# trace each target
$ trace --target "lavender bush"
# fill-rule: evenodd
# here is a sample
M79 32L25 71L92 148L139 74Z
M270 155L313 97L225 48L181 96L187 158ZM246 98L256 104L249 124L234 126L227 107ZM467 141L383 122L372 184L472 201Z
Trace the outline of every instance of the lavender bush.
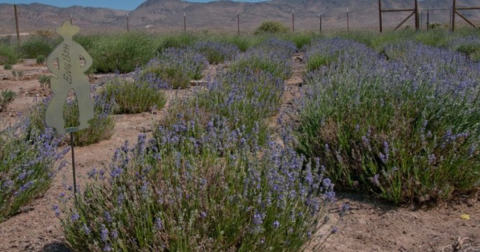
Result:
M246 142L255 142L256 134L247 135L242 129L230 129L226 120L215 116L205 127L197 121L204 119L196 117L189 121L180 121L166 128L160 128L157 137L148 141L144 135L139 136L138 145L131 147L126 144L117 150L111 164L103 170L91 170L90 176L106 183L93 183L87 186L76 204L65 211L62 221L67 241L75 249L96 251L298 251L322 225L329 202L334 198L333 186L318 167L312 167L304 158L288 147L282 147L271 140L260 156L257 147L250 147ZM320 191L321 197L315 197Z
M182 49L168 48L157 57L151 60L140 74L143 78L155 78L166 83L169 87L176 88L185 88L190 86L190 80L198 80L202 78L202 73L208 63L207 59L202 55L190 48Z
M290 57L296 50L296 46L292 42L279 40L275 39L271 39L262 43L256 47L252 48L242 55L239 55L237 59L232 64L230 68L230 72L238 72L246 74L251 71L255 72L265 72L277 77L284 79L290 78L292 74L292 67Z
M201 54L205 56L208 60L210 64L217 64L232 60L239 54L240 50L234 44L218 42L205 41L201 41L196 43L192 48L197 51Z
M83 146L93 144L105 139L109 139L113 135L115 123L113 118L109 116L111 113L111 102L106 100L106 95L95 92L93 93L94 109L95 110L94 117L90 122L90 127L74 133L74 144L77 146ZM48 98L36 104L29 112L28 117L29 123L27 133L27 139L32 140L32 137L47 130L44 122L46 107L48 104L49 99ZM64 106L64 111L65 127L73 127L79 125L78 117L79 113L77 103L75 99L68 99ZM63 138L64 136L59 137Z
M105 90L106 100L111 102L113 107L113 112L118 114L127 113L139 113L147 111L153 108L161 110L166 103L166 98L164 93L160 92L160 88L165 86L165 84L154 81L153 83L148 82L148 78L137 80L133 82L117 78L108 82L105 86Z
M259 124L257 133L260 138L260 142L264 143L268 134L268 128L264 119L268 117L273 116L278 112L284 90L284 80L265 72L255 72L248 68L241 72L227 72L217 77L217 80L210 82L207 87L208 92L201 93L197 96L199 107L203 108L210 112L230 119L231 127L237 128L243 126L245 127L248 134L251 134L256 124Z
M54 163L65 155L69 149L57 150L58 141L52 136L53 132L48 130L40 134L36 134L26 140L26 132L29 122L25 121L16 126L7 128L7 129L0 131L0 222L19 212L21 208L46 191L50 185L54 176L65 163L55 166Z
M328 168L327 175L341 187L374 191L384 198L397 203L415 200L420 201L451 198L455 192L467 192L480 186L480 154L477 148L480 138L478 125L480 116L478 74L478 66L459 54L443 49L408 43L387 48L387 52L401 52L402 57L389 61L364 46L352 41L337 43L325 40L323 45L328 53L339 46L349 53L340 53L330 66L311 73L307 79L309 90L305 98L301 114L301 124L298 130L299 150L309 156L319 156L321 164Z

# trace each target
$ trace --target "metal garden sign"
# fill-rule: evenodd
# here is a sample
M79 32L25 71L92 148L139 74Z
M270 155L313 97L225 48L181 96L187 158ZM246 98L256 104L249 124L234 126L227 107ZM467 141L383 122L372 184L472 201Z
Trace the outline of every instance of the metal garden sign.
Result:
M88 77L85 74L86 70L92 65L92 59L85 49L73 40L73 36L79 32L79 27L71 25L70 21L65 21L62 26L56 29L56 32L63 38L63 42L55 48L55 50L47 57L47 65L49 69L55 76L51 78L51 87L54 94L48 105L45 117L45 121L48 126L55 128L57 134L61 134L70 133L71 143L72 161L74 189L75 195L77 190L75 174L74 143L74 137L73 133L89 127L89 120L94 119L94 105L90 95L90 86ZM74 91L79 111L79 118L80 126L65 128L64 111L64 105L72 89ZM85 61L82 66L80 57Z

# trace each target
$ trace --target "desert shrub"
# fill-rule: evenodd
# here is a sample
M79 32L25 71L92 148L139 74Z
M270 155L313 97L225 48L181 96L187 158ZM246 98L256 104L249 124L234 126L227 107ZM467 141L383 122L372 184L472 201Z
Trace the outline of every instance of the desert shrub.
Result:
M156 50L158 53L162 53L166 51L166 50L170 48L183 49L193 45L198 39L198 37L192 34L186 33L184 34L174 34L163 38Z
M46 59L45 55L38 55L36 58L36 63L40 65L44 64Z
M155 41L152 36L143 33L129 32L131 33L103 35L97 35L92 38L82 38L80 39L85 46L87 51L93 59L93 63L92 67L93 71L100 73L109 73L116 72L125 73L134 71L138 67L147 63L151 58L155 56Z
M21 43L20 48L20 50L24 58L30 58L35 59L40 55L48 55L52 52L54 48L58 43L59 42L53 39L48 39L37 36L34 36Z
M437 22L435 22L427 24L427 28L428 30L437 29L441 28L442 24Z
M236 46L232 44L216 42L205 41L201 41L196 43L192 48L197 51L206 57L211 64L217 64L232 60L239 54L239 50Z
M158 82L165 83L168 87L177 88L185 88L190 86L190 80L198 80L202 78L203 71L206 67L208 63L206 58L191 48L183 49L169 48L157 57L151 60L140 73L141 78L150 79L147 81L154 83L156 78Z
M93 97L95 114L94 112L94 118L89 122L90 127L74 133L74 146L83 146L93 144L105 139L109 139L113 135L115 123L114 119L109 115L111 112L111 107L109 101L107 101L105 95L95 93ZM32 135L34 136L36 132L45 132L47 129L44 122L46 108L48 104L49 99L46 99L41 102L37 103L28 113L29 126L27 130L27 139L31 139ZM79 125L79 119L78 121L79 112L76 99L68 99L64 106L64 112L63 116L65 120L65 127L74 127ZM62 138L65 136L61 136L58 138Z
M265 21L258 27L256 29L254 33L255 35L266 34L279 34L286 33L288 32L288 28L281 23L277 21Z
M50 88L50 84L51 78L50 76L42 75L43 76L39 76L38 81L39 79L40 87L43 88Z
M16 93L10 90L6 90L4 91L2 90L0 94L0 112L5 111L10 103L13 101L16 96Z
M461 56L444 49L433 48L411 43L403 46L405 50L403 61L387 61L381 57L365 51L363 46L350 42L343 46L356 49L339 55L336 61L328 69L314 73L309 82L310 88L301 112L298 133L299 151L310 156L319 156L321 164L327 166L327 174L340 188L373 191L383 198L397 203L451 198L455 192L467 192L479 186L480 178L480 154L477 147L480 136L478 126L480 115L478 96L480 88L476 82L478 75L476 66Z
M299 251L324 223L329 203L334 198L333 185L322 174L318 167L313 167L289 147L284 148L273 142L259 154L244 143L257 136L245 134L241 129L229 129L225 121L218 117L208 122L206 128L196 122L203 118L194 117L191 121L180 121L169 127L159 129L156 138L147 141L145 135L140 135L136 146L131 147L126 144L116 152L110 165L101 170L92 170L88 175L96 180L106 180L89 184L78 198L77 204L67 204L65 210L61 215L66 240L75 249L94 251L142 251L146 250L163 251Z
M118 114L127 113L139 113L147 111L153 108L160 110L162 109L166 102L166 96L159 90L161 86L155 83L150 83L145 80L141 80L132 82L127 80L115 79L110 81L105 85L104 90L107 100L113 103L113 112Z
M21 211L22 207L41 195L49 188L53 178L65 163L55 166L55 162L64 156L69 149L68 148L58 152L56 148L59 141L52 141L52 131L49 130L41 134L34 134L29 140L25 138L25 129L28 128L28 121L24 121L18 126L8 128L4 130L0 131L0 222Z
M12 70L13 68L13 66L12 65L7 63L7 64L4 65L4 70Z
M8 65L6 64L12 65L16 63L21 57L20 55L13 45L0 43L0 65ZM10 69L5 69L8 70Z

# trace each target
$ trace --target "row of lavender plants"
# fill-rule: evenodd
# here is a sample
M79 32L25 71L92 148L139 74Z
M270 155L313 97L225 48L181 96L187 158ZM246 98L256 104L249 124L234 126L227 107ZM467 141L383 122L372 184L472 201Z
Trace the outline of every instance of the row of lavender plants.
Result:
M53 176L66 164L56 162L63 157L69 149L57 149L58 140L53 136L53 131L49 130L42 132L32 132L28 130L31 122L26 120L19 124L7 127L0 132L0 222L4 221L21 210L23 206L42 194L47 190L52 181Z
M111 163L103 168L90 170L89 176L94 180L83 189L74 203L64 205L61 217L66 239L75 250L102 251L297 251L315 236L317 230L325 225L329 203L334 199L333 184L323 176L324 168L296 153L291 144L292 140L287 132L284 136L284 144L279 144L270 136L268 128L262 126L266 118L278 112L280 98L283 93L283 83L278 77L260 69L252 68L239 71L231 69L212 80L206 89L196 92L188 99L172 101L167 117L158 123L151 139L141 134L136 145L131 146L127 143L116 151ZM270 64L284 65L284 61L274 60ZM323 230L327 237L331 230Z
M480 114L478 65L461 54L445 49L431 47L411 42L388 46L386 50L389 60L366 46L353 41L341 39L327 39L316 42L306 52L307 61L321 57L332 59L318 64L314 64L305 78L308 90L301 105L300 124L297 130L299 150L308 156L319 156L321 165L327 166L327 175L339 186L345 189L369 190L395 203L449 199L459 192L467 192L480 187L480 154L477 146L480 140L479 123Z

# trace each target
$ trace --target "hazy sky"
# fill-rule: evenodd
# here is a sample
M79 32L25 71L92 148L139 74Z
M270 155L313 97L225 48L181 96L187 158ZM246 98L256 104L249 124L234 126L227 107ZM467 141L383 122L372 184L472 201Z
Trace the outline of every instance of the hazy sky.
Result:
M139 6L139 5L146 0L66 0L62 1L56 0L0 0L0 3L20 4L39 3L51 5L61 7L68 7L74 5L84 6L91 7L105 7L114 9L125 10L132 10ZM209 2L212 0L187 0L190 2ZM261 0L235 0L241 2L258 2Z

